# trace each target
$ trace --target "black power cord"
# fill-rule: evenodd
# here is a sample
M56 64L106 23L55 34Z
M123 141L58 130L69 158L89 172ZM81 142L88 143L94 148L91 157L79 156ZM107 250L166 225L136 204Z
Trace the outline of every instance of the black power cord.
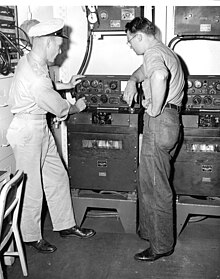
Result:
M92 29L90 24L88 20L88 15L89 13L88 6L86 6L86 14L88 25L87 24L88 29L87 30L88 34L87 39L87 45L85 53L84 58L80 67L77 74L84 74L88 66L91 56L92 51L93 43Z
M1 74L5 76L6 76L11 72L11 68L10 57L8 49L5 43L5 39L4 41L0 35L0 40L2 48L2 50L0 50L0 74Z
M1 45L0 52L0 74L7 76L10 72L14 72L13 71L11 63L10 50L13 49L21 56L23 56L24 53L23 52L16 44L1 31L0 32L0 43L1 41L0 47Z

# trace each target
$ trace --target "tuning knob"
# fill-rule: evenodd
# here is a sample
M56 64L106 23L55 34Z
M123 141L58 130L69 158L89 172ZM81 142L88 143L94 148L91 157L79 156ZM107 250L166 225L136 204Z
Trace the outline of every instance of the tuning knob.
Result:
M117 81L111 81L110 83L110 87L113 91L114 90L117 88Z
M103 94L102 96L101 94L100 101L103 103L107 103L108 101L108 97L107 96Z
M89 80L83 80L82 82L82 86L87 88L88 86L89 88L90 84Z
M209 105L213 104L212 103L212 98L209 96L205 96L203 100L204 104Z
M196 105L201 104L202 99L201 98L200 96L194 96L192 101L194 105L195 104Z
M96 104L98 101L97 97L93 95L91 98L91 102L94 104Z

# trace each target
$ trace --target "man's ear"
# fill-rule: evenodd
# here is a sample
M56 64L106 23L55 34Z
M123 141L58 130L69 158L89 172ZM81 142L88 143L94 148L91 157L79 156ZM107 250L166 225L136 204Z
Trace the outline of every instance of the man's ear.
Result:
M140 33L139 32L137 36L140 43L141 40L142 42L143 37L144 36Z
M48 35L47 40L46 46L49 47L50 47L50 46L52 42L52 40L53 38L49 36Z

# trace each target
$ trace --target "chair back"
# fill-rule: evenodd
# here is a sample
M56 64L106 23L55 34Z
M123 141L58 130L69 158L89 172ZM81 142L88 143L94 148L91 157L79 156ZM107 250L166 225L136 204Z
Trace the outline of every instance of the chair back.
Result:
M21 266L24 276L28 276L27 266L25 257L23 249L22 240L20 234L18 222L18 218L21 200L22 195L24 186L24 171L18 170L15 174L2 188L0 192L0 255L4 257L7 256L11 256L13 257L18 256L20 259ZM1 259L0 261L0 279L4 279L4 273L2 268ZM15 251L11 240L15 241L17 249Z
M22 171L18 170L11 180L8 181L2 188L0 194L0 250L2 250L11 236L13 231L12 230L13 223L17 223L20 203L22 190L24 182L24 174Z

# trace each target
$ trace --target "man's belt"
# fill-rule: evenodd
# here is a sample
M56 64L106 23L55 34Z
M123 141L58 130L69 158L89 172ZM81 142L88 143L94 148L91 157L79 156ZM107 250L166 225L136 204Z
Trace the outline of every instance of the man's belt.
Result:
M38 114L22 113L16 113L18 114L14 114L14 116L21 119L25 119L38 120L42 120L46 119L46 114Z
M179 112L181 111L181 106L178 106L174 104L168 103L165 105L165 108L176 109L178 113Z

